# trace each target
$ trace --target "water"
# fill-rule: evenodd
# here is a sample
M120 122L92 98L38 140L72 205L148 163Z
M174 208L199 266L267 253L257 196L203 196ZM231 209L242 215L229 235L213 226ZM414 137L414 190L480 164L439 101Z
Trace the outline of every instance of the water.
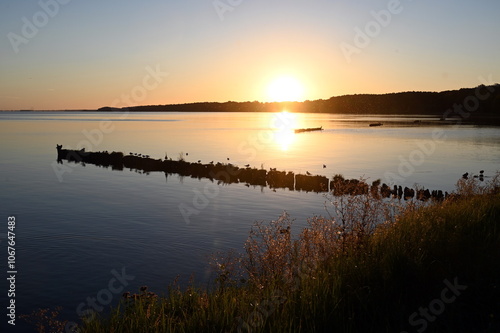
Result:
M17 267L16 294L17 314L30 312L35 308L62 306L64 319L76 320L79 313L89 309L88 298L96 298L95 311L101 311L101 305L116 304L123 291L137 291L143 284L161 294L179 273L186 281L193 273L197 282L206 283L212 275L206 261L210 254L232 248L240 250L254 221L275 219L285 210L294 218L297 228L305 226L307 217L325 213L325 196L321 194L255 187L247 187L243 184L217 185L206 179L199 180L160 173L140 174L132 170L115 171L90 165L84 166L65 162L62 166L56 163L56 144L63 144L65 148L85 148L89 151L117 151L147 154L154 158L184 158L191 162L230 162L234 164L332 176L339 173L349 178L368 177L370 182L380 177L383 181L398 180L398 185L412 186L416 183L426 187L450 191L464 172L477 173L485 169L485 176L492 176L500 164L500 131L493 127L444 125L436 119L425 117L412 118L318 114L174 113L6 112L0 114L0 206L2 225L0 232L2 267L6 267L7 216L16 216L16 263ZM324 131L294 134L289 129L323 126ZM382 127L368 127L369 122L384 122ZM8 289L3 278L2 290ZM7 322L1 320L2 331Z

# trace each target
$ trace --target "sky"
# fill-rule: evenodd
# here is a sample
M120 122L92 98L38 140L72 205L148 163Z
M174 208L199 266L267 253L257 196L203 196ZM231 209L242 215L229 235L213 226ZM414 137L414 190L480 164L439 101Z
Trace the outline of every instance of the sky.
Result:
M0 110L36 109L40 110L94 109L104 106L117 107L198 102L306 100L327 99L333 96L366 93L385 93L407 91L440 91L500 82L500 44L497 37L500 27L500 0L469 1L393 0L177 0L147 0L141 1L119 0L0 0Z

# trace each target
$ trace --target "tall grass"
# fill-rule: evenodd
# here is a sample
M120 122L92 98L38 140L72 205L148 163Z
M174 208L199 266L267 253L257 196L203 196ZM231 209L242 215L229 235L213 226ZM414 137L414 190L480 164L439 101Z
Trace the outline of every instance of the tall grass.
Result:
M361 187L356 195L342 195L343 188L336 187L329 197L328 216L312 216L303 230L294 233L292 219L285 213L270 223L259 222L253 226L241 254L233 252L214 255L211 262L218 275L210 289L196 287L194 283L183 290L174 282L165 296L160 297L144 288L136 295L126 294L120 304L109 315L84 319L79 332L403 332L498 332L500 319L500 180L498 176L485 186L474 179L458 181L456 193L447 200L423 203L415 200L404 204L396 200L385 200ZM457 281L468 288L435 315L417 325L409 317L441 299L446 282Z

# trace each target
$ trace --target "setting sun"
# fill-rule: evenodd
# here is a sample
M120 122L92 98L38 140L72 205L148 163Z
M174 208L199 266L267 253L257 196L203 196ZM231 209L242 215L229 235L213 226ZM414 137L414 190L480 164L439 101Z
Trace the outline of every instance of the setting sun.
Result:
M268 94L269 100L277 102L292 101L299 101L303 99L304 90L302 84L296 79L292 77L281 77L271 82L271 83L268 87Z

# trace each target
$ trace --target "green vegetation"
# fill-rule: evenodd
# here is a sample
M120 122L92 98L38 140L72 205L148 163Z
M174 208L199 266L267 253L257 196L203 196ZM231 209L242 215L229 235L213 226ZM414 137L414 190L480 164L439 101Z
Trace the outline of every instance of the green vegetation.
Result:
M500 327L500 175L484 186L476 179L461 179L457 184L457 193L445 201L400 203L396 200L384 200L367 194L330 197L329 217L313 216L307 226L294 238L291 218L286 214L269 223L256 223L251 231L243 254L232 252L214 255L213 263L218 273L211 291L191 285L183 290L174 282L165 297L160 297L143 287L137 295L125 294L120 304L107 315L84 319L79 332L404 332L498 332Z

